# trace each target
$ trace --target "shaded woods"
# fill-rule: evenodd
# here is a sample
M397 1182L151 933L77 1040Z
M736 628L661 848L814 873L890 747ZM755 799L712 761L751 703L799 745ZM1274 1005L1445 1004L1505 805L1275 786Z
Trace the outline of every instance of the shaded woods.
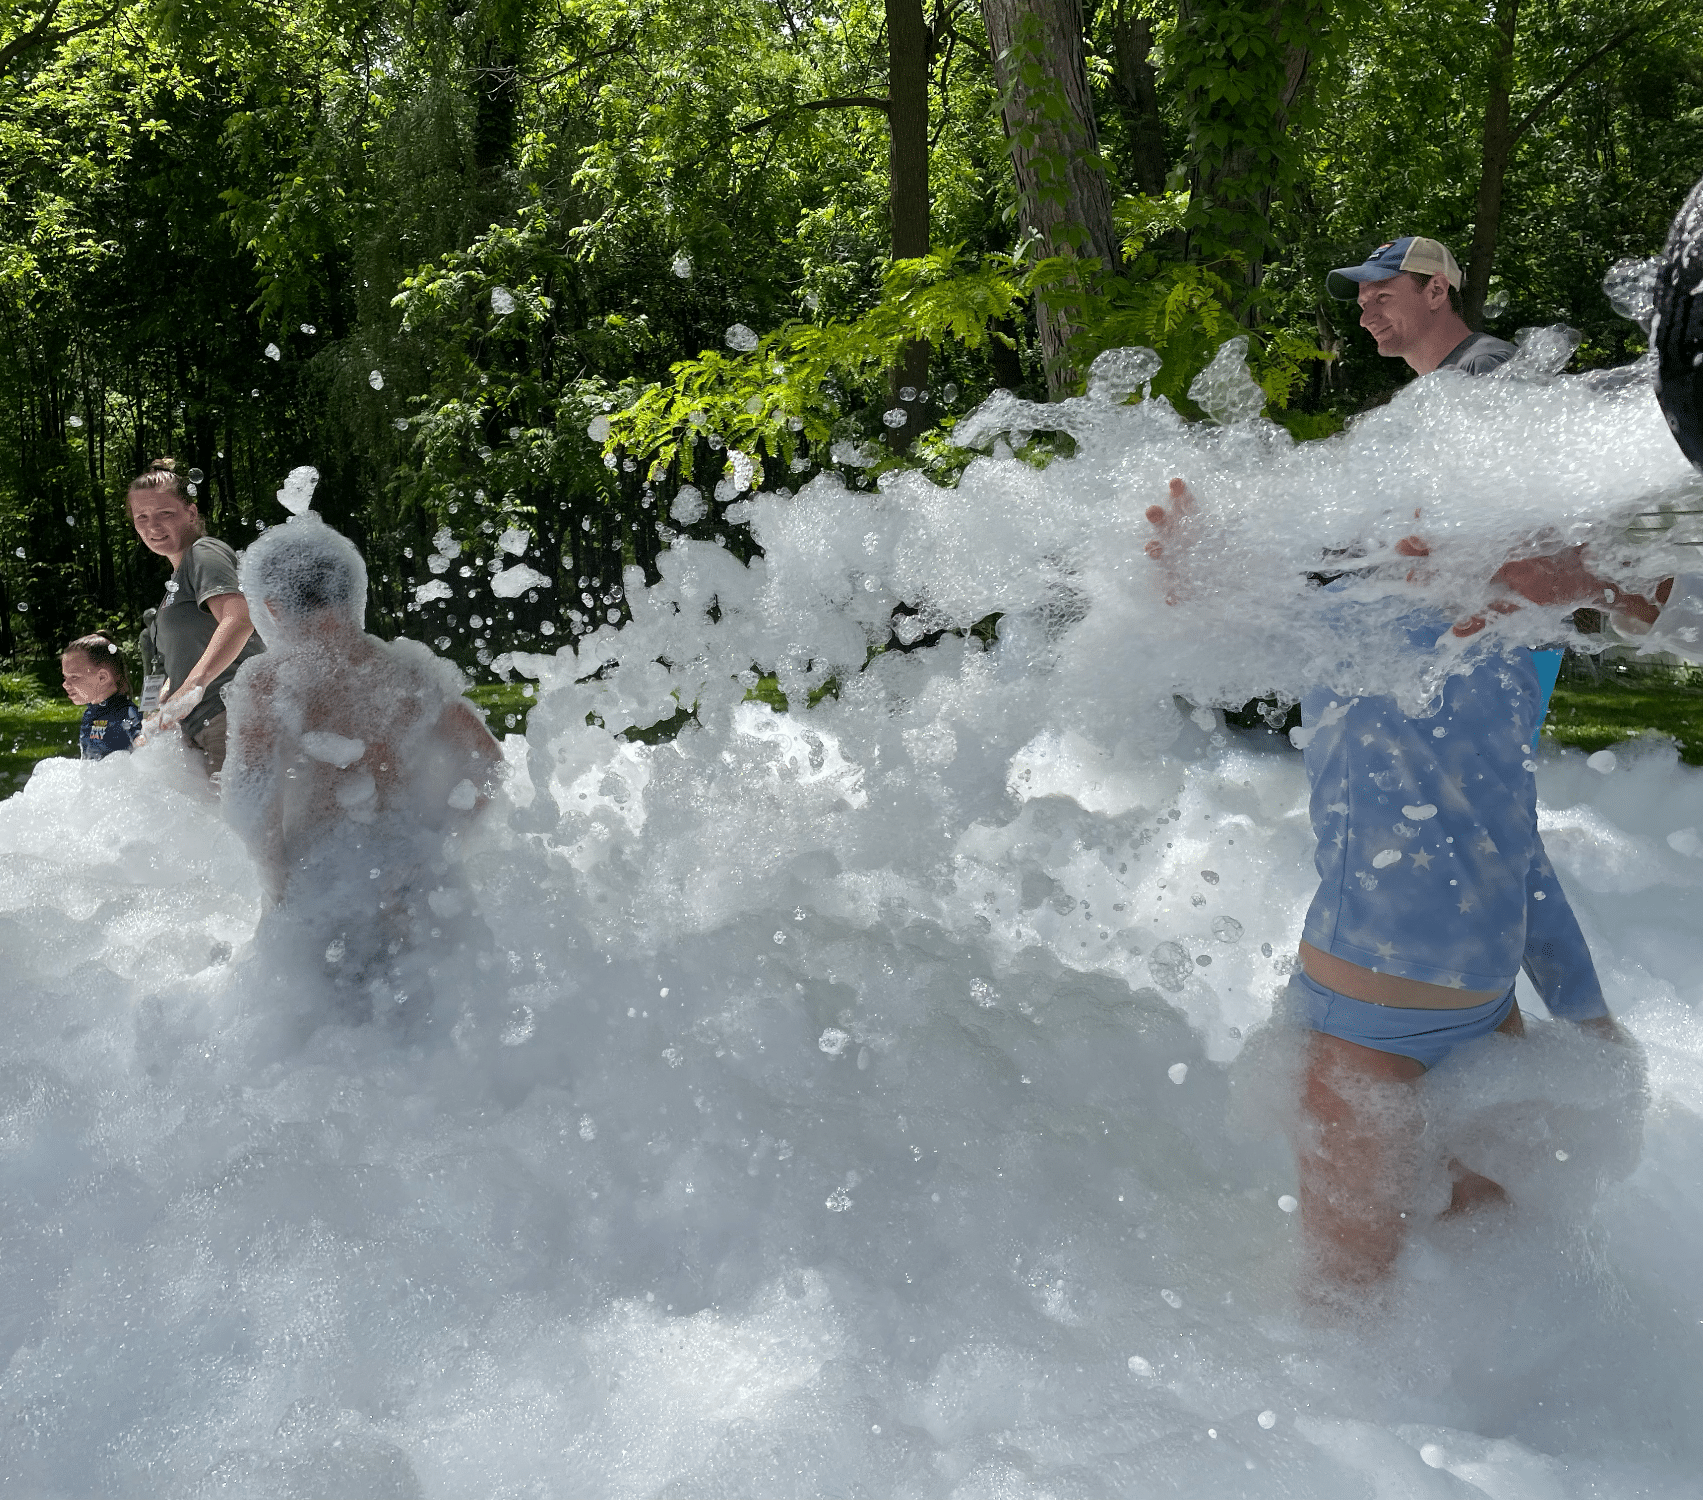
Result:
M164 578L123 515L123 483L164 451L205 473L200 497L214 532L240 546L283 515L272 493L298 463L321 470L320 509L362 543L372 568L374 629L432 639L470 666L510 649L549 649L623 613L625 591L679 531L751 546L724 512L755 484L796 488L829 463L861 483L896 463L953 474L952 423L996 385L1043 397L1069 393L1099 347L1149 342L1169 360L1157 389L1177 401L1223 336L1248 330L1272 415L1304 436L1325 432L1400 378L1321 291L1323 272L1404 231L1450 240L1467 266L1466 301L1496 333L1563 319L1584 331L1583 362L1619 362L1640 347L1598 290L1614 259L1651 252L1703 155L1699 4L1500 0L1494 5L1101 0L897 0L806 9L782 0L477 0L473 3L32 0L0 22L0 389L0 657L37 657L82 628L133 628ZM509 599L472 589L502 562L505 531L547 581Z

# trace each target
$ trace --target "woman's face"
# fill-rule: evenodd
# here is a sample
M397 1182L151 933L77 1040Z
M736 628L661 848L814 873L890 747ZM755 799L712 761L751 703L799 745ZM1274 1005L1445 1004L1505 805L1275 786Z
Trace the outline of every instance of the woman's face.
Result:
M131 489L128 499L133 524L141 540L153 553L175 559L180 558L194 540L199 520L198 509L194 504L185 502L168 488Z
M82 706L106 701L116 690L116 677L111 667L98 667L84 651L78 650L64 653L61 660L63 685L67 695L74 704Z

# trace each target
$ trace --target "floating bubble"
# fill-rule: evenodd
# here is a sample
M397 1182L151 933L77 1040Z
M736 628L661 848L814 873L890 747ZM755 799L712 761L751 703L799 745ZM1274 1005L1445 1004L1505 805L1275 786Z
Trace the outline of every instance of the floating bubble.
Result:
M1231 943L1239 941L1244 933L1243 924L1235 918L1227 915L1222 915L1215 918L1212 923L1212 930L1216 938L1222 942Z
M1161 1299L1169 1306L1174 1309L1180 1309L1183 1304L1183 1300L1179 1294L1170 1288L1163 1288L1160 1292Z
M671 264L672 275L680 279L689 279L693 273L693 261L691 256L685 252L679 252L674 257Z
M393 420L393 427L400 432L404 432L408 430L409 424L408 419L399 417Z
M750 328L742 323L737 323L725 329L724 340L728 346L738 352L750 352L756 349L760 341L758 335Z
M1282 1212L1286 1214L1294 1213L1298 1207L1298 1201L1293 1195L1283 1194L1277 1200L1277 1205Z
M1167 1076L1174 1085L1182 1085L1188 1076L1189 1068L1186 1063L1179 1062L1170 1066L1167 1070Z
M594 443L601 444L607 441L610 431L610 421L607 415L600 414L592 419L587 425L586 432L589 439Z
M1090 398L1101 402L1120 403L1141 390L1158 372L1161 366L1160 356L1150 348L1131 346L1105 350L1092 360L1087 377L1087 393ZM948 385L947 400L956 399L956 387Z
M269 343L265 348L264 355L275 362L281 360L282 350L274 343Z
M1248 340L1247 335L1239 335L1223 343L1210 365L1189 385L1189 397L1223 427L1249 422L1261 415L1266 399L1264 391L1249 375L1246 363Z
M1272 1410L1268 1409L1260 1412L1257 1418L1258 1425L1263 1429L1270 1430L1275 1427L1277 1420L1276 1413Z
M381 371L375 368L370 371L368 377L369 386L375 391L382 390L385 384L385 380Z
M959 398L960 390L956 383L948 381L942 389L942 397L948 403L954 402Z
M918 398L918 392L916 387L908 385L900 388L898 395L901 402L907 404L915 402Z
M822 1032L818 1041L819 1050L830 1056L838 1056L843 1052L851 1039L848 1033L838 1027L829 1027Z
M1192 961L1185 948L1173 941L1162 941L1155 946L1148 957L1147 964L1150 976L1161 989L1171 993L1181 992L1193 970Z
M671 506L670 513L675 522L683 526L691 525L704 518L708 508L703 493L695 485L683 484L677 491Z
M506 288L501 286L493 286L490 292L490 302L493 313L499 316L507 316L513 312L516 304L514 294Z
M905 410L901 407L894 407L885 411L882 416L883 423L890 429L897 429L904 426L909 419Z
M280 490L275 493L280 504L297 516L306 512L310 506L320 477L316 468L304 465L291 470Z
M1150 1361L1140 1355L1130 1355L1127 1361L1127 1367L1131 1373L1144 1378L1151 1378L1154 1373L1154 1368Z
M1618 764L1618 758L1613 750L1603 749L1588 756L1585 763L1590 769L1604 775L1608 775L1614 772Z
M84 423L82 417L73 413L66 416L66 424L73 429L79 429L83 427Z

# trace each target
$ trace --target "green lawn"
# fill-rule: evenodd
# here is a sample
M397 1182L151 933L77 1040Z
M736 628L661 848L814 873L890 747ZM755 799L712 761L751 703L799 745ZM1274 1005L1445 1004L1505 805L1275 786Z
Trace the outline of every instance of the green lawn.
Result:
M1674 738L1686 763L1703 766L1703 687L1643 678L1622 681L1606 673L1600 682L1565 681L1558 685L1544 732L1546 739L1593 752L1641 735L1662 735ZM52 756L76 756L80 710L62 697L55 662L0 673L0 798L20 789L39 760ZM532 698L527 684L481 684L469 692L495 734L524 733Z
M1606 675L1600 683L1563 682L1558 684L1543 732L1546 739L1593 752L1637 736L1666 735L1677 741L1682 759L1688 764L1703 765L1703 689L1636 679L1621 683Z

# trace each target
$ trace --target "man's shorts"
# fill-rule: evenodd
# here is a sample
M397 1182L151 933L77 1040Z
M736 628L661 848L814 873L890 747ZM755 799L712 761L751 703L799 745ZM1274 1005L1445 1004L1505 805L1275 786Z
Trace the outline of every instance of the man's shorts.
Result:
M1458 1009L1408 1008L1371 1003L1344 996L1323 986L1303 971L1297 971L1290 981L1310 1029L1378 1051L1410 1057L1429 1069L1442 1060L1453 1048L1491 1033L1504 1022L1514 1004L1514 989L1480 1005Z

